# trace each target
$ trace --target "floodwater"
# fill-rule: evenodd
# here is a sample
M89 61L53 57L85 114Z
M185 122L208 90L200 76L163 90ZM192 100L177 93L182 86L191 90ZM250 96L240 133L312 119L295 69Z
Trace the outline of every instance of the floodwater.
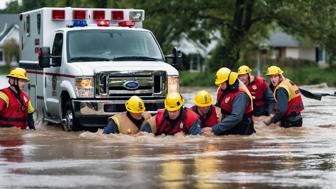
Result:
M305 125L301 128L282 129L274 125L267 127L259 122L256 123L256 134L251 136L227 136L215 137L193 136L181 136L154 137L149 134L141 134L137 136L113 135L103 135L101 130L95 133L87 132L64 132L61 128L54 125L46 125L38 121L37 131L22 131L14 128L6 129L0 129L0 188L137 188L141 189L160 188L282 188L336 188L336 182L336 107L336 97L324 97L322 101L316 101L304 98L305 108L303 113ZM182 88L184 96L189 105L197 88ZM317 92L334 92L334 88L319 87L313 86L304 88ZM211 87L210 91L214 95L215 89Z

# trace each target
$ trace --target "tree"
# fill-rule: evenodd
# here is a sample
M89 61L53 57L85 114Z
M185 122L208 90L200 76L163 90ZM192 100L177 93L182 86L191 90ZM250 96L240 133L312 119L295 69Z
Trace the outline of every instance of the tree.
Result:
M170 53L172 41L179 41L183 33L187 34L189 38L196 40L206 45L215 40L218 42L216 47L211 53L211 57L208 62L211 69L215 71L218 67L225 66L232 68L236 66L246 52L256 49L261 42L265 40L274 28L279 27L290 34L298 36L303 39L309 39L314 43L322 47L326 47L331 57L336 59L336 35L333 31L336 25L336 1L332 0L280 0L227 0L223 1L219 0L171 0L167 1L161 0L116 0L112 1L104 0L60 0L56 1L50 0L23 0L22 6L19 6L16 1L10 2L8 7L4 12L13 11L24 11L45 6L50 6L95 7L132 8L138 8L145 9L146 13L145 27L153 31L165 53Z
M182 33L187 33L188 36L205 44L209 43L216 36L215 33L219 34L217 47L213 50L210 62L210 67L214 70L222 66L226 66L231 68L240 60L241 54L249 50L254 49L269 35L271 28L280 27L291 34L311 38L314 42L323 46L333 46L329 39L335 35L332 28L334 28L336 19L336 13L335 8L336 2L332 0L324 0L320 1L310 0L299 0L295 1L289 0L232 0L220 1L196 0L182 1L174 0L166 1L154 0L149 2L144 0L129 0L122 2L137 8L145 8L147 19L144 23L156 34L161 45L169 44L174 40L178 40Z
M18 61L20 58L20 51L19 46L16 41L15 39L10 39L6 41L5 42L3 46L4 56L6 66L11 67L11 62L12 64L13 60Z

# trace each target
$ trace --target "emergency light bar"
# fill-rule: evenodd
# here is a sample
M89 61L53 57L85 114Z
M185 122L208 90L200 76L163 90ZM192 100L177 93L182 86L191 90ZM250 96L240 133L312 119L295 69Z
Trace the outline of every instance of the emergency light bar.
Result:
M85 8L74 8L68 7L66 8L49 8L51 11L51 19L55 21L66 21L66 26L73 27L83 27L88 25L107 26L135 27L142 27L142 23L141 23L144 19L144 10L138 9L107 9ZM70 21L74 25L68 25Z

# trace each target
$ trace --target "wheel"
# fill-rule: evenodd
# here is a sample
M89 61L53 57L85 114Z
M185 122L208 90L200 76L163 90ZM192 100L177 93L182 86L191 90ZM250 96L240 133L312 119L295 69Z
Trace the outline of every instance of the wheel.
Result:
M77 118L75 117L74 112L72 107L71 102L68 102L65 109L64 119L65 119L64 123L62 124L63 130L68 131L77 131L81 130L81 128Z

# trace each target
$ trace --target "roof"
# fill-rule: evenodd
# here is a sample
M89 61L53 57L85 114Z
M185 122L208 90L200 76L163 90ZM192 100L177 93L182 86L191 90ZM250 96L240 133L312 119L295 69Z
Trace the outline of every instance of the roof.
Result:
M299 41L297 40L292 36L288 34L281 31L277 31L273 32L267 41L267 44L272 47L299 47L300 45Z
M0 14L0 42L7 34L15 25L19 26L19 15L17 14Z

